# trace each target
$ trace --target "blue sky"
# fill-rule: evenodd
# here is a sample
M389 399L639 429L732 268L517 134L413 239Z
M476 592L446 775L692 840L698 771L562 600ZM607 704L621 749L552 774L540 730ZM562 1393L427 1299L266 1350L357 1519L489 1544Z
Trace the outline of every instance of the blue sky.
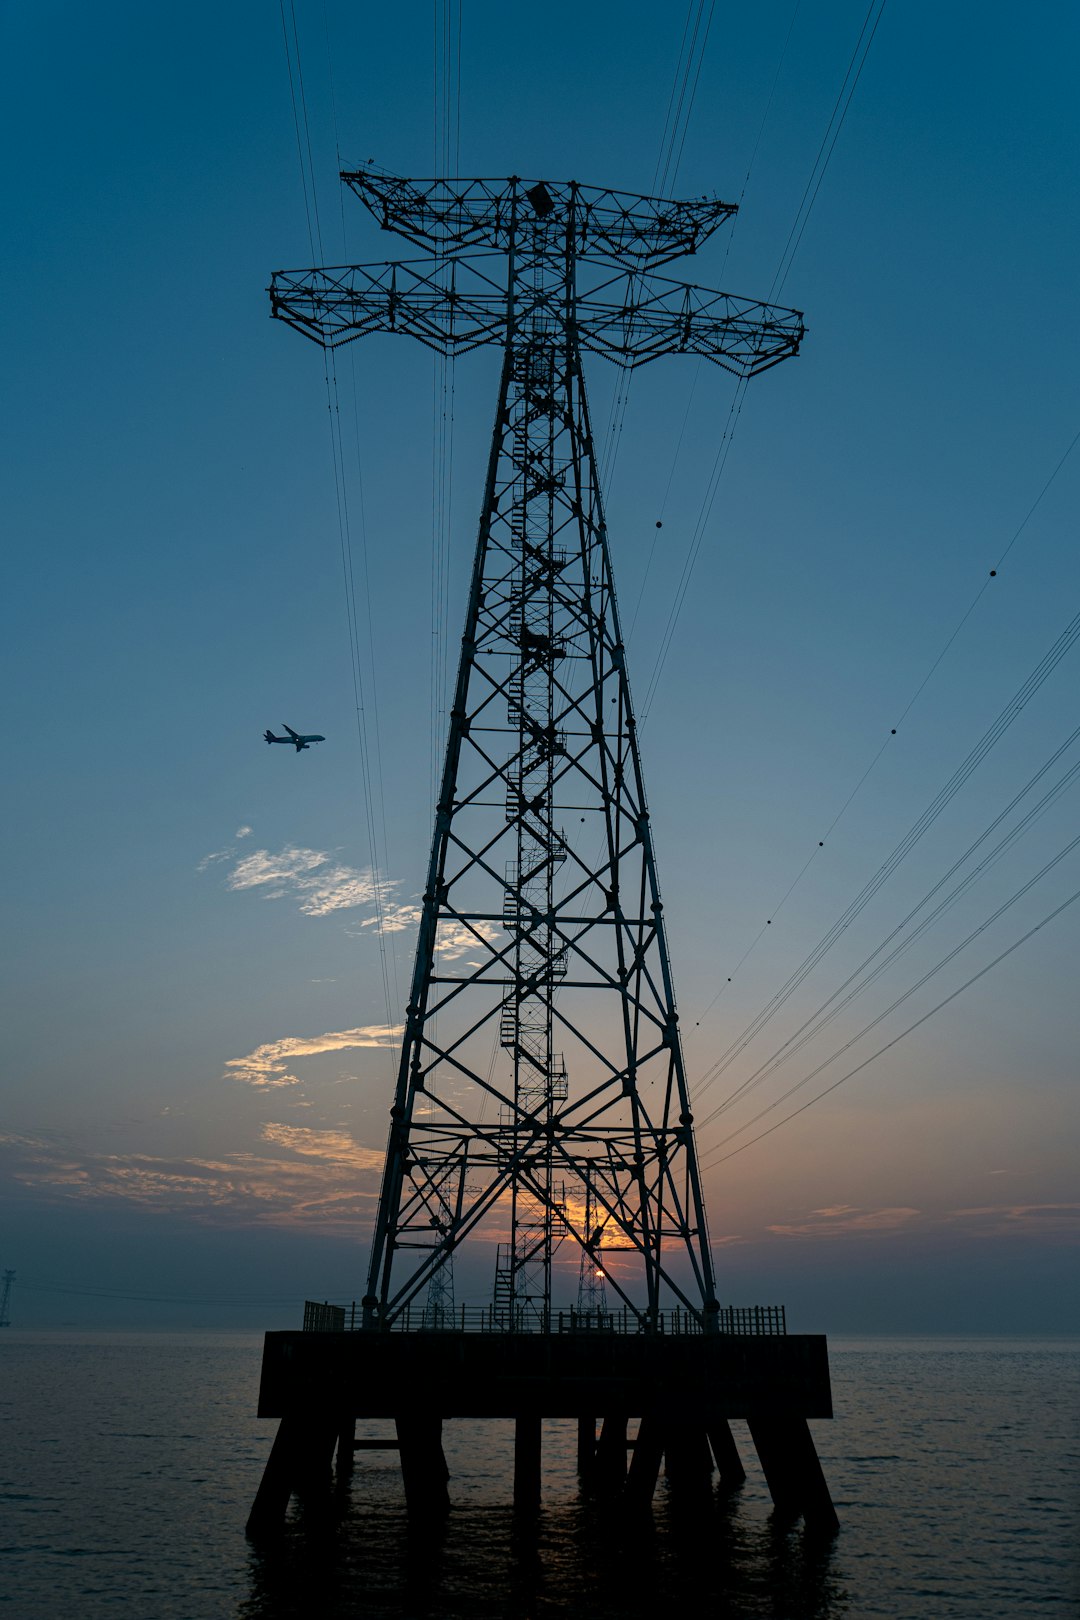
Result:
M4 11L5 371L7 838L0 1265L19 1268L19 1322L186 1320L289 1324L304 1293L358 1293L392 1070L351 678L325 387L318 350L267 319L270 272L311 262L279 8L42 4ZM741 1035L924 811L1078 610L1077 452L1065 462L915 704L907 706L1077 434L1075 13L916 4L886 9L781 296L807 313L804 354L752 384L642 734L690 1073L700 1077ZM1075 836L1073 787L829 1030L699 1137L725 1299L787 1298L808 1329L1076 1331L1077 1141L1077 904L911 1036L799 1118L720 1165L721 1139L827 1058L983 921ZM426 858L431 807L433 359L388 338L355 346L341 368L354 554L366 557L372 636L362 649L378 710L388 961L395 1018L411 960L410 918ZM648 191L656 169L685 13L682 7L552 5L544 15L463 0L460 163L464 173L545 175ZM799 8L778 76L792 5L715 12L675 190L743 199L739 222L684 269L689 279L767 298L866 12L860 3ZM337 156L425 176L434 168L432 10L296 2L317 192L329 262L410 256L336 193ZM631 638L631 684L642 707L729 410L731 382L677 357L633 379L607 485L612 546ZM699 1120L756 1070L924 895L1073 731L1077 665L1069 653L863 914L762 1034L702 1095ZM498 365L489 352L456 364L446 659L458 636ZM796 1103L902 1030L1080 887L1074 852ZM299 758L260 742L282 720L329 739ZM596 420L609 424L615 374L596 361L589 372ZM490 1273L483 1257L458 1290L481 1299ZM819 852L817 846L884 743L884 752ZM1071 749L1011 819L1075 762Z

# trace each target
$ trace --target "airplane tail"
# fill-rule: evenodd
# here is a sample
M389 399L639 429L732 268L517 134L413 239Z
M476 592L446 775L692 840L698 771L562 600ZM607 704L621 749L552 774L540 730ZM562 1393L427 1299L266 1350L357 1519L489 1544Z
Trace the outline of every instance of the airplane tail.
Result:
M270 729L267 729L264 734L265 740L268 744L276 741Z

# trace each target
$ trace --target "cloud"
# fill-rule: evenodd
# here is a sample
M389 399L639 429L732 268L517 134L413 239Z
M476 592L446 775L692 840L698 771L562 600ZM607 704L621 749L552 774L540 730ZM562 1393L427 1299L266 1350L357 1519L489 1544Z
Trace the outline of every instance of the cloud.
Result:
M271 1122L261 1128L266 1151L226 1153L217 1158L76 1152L29 1138L0 1140L13 1164L7 1171L7 1180L74 1204L122 1203L141 1210L217 1224L228 1222L328 1228L356 1232L358 1220L367 1227L383 1155L358 1143L344 1129L309 1130Z
M314 1056L328 1052L394 1046L400 1038L402 1027L374 1025L305 1037L288 1037L262 1044L246 1056L226 1061L226 1078L233 1078L258 1088L268 1089L299 1084L299 1077L290 1071L290 1065L295 1059Z
M1010 1204L970 1207L949 1211L945 1218L952 1223L965 1227L975 1235L996 1237L1009 1236L1033 1236L1062 1238L1080 1242L1080 1203L1063 1202L1038 1204Z
M414 903L388 904L384 902L382 909L382 931L387 934L402 931L418 926L421 915L421 907ZM371 927L378 919L373 916L362 921L361 928Z
M358 1170L381 1170L385 1156L378 1150L362 1146L344 1129L315 1129L280 1123L267 1122L262 1129L262 1138L275 1145L285 1147L297 1153L329 1163L347 1165Z
M370 922L377 923L380 909L384 913L384 930L391 933L409 925L418 914L415 907L400 908L394 897L400 881L377 877L370 868L357 869L333 859L332 853L288 844L278 852L257 848L236 861L225 882L231 891L261 890L271 899L293 898L303 914L321 918L340 910L366 908L372 911ZM204 858L199 870L223 857L235 859L235 849ZM240 829L238 837L252 829ZM399 917L399 910L409 914Z
M920 1210L904 1206L867 1210L851 1206L841 1205L813 1211L805 1221L799 1223L770 1225L765 1229L774 1235L789 1237L837 1237L870 1232L877 1233L895 1230L908 1225L922 1215Z
M267 899L293 899L302 914L320 919L340 911L366 910L369 914L360 921L360 929L372 928L385 935L416 929L422 912L415 896L408 900L399 898L400 880L376 876L371 868L358 869L337 861L330 852L288 844L280 850L256 849L237 860L235 848L211 853L198 864L201 871L222 860L236 860L226 879L227 888L235 892L260 890ZM467 926L450 920L440 921L438 937L439 958L451 962L476 951L483 942L493 946L501 931L497 925L482 921ZM237 836L251 830L241 828ZM469 966L482 965L474 959Z
M198 863L196 869L200 873L205 871L213 865L232 857L235 851L230 848L227 848L207 854Z
M481 920L465 924L457 922L451 918L444 918L439 921L437 940L437 953L441 961L458 960L468 952L475 951L482 942L493 945L502 931L497 924ZM389 933L416 927L421 919L421 906L414 904L402 904L388 907L384 904L382 916L382 932ZM379 920L373 917L362 921L361 928L368 928ZM482 961L472 960L465 965L476 967L483 966Z
M264 849L256 850L239 861L229 876L227 884L230 889L238 890L267 885L279 886L283 884L304 885L311 873L328 862L329 856L322 852L289 845L276 854Z
M254 830L250 825L244 824L237 829L234 835L235 838L240 839L250 836Z

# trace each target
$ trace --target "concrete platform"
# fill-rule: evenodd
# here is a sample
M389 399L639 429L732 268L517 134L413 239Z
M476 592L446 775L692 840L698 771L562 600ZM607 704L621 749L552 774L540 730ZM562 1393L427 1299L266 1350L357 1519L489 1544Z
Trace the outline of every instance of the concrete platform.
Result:
M838 1523L806 1421L833 1416L826 1339L817 1335L630 1335L599 1333L337 1332L268 1332L264 1347L258 1416L281 1421L249 1523L249 1534L271 1532L280 1524L292 1493L317 1490L337 1449L339 1473L352 1468L356 1419L385 1419L394 1429L381 1444L399 1451L408 1510L418 1518L447 1512L451 1503L441 1437L446 1418L516 1420L514 1505L527 1510L541 1498L541 1418L577 1418L582 1485L623 1504L628 1512L648 1507L663 1460L670 1475L706 1489L716 1468L723 1487L736 1489L745 1477L728 1419L746 1419L778 1514L832 1534ZM639 1419L636 1438L627 1442L628 1422Z
M356 1418L394 1418L403 1413L443 1417L576 1417L618 1410L636 1416L695 1417L704 1407L724 1418L782 1417L831 1418L832 1409L826 1338L819 1335L747 1336L711 1335L656 1336L589 1333L538 1334L430 1333L321 1333L286 1331L266 1334L258 1411L261 1418L350 1414Z

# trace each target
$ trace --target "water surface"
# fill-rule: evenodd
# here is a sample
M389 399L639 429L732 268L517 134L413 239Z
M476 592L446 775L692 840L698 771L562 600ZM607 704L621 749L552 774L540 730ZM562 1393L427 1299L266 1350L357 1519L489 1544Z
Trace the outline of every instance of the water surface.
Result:
M871 1620L928 1620L1080 1617L1080 1344L1060 1340L839 1340L830 1345L836 1419L812 1425L843 1528L832 1544L776 1524L745 1428L733 1425L750 1477L734 1498L686 1503L661 1479L651 1522L629 1526L580 1497L574 1470L575 1425L545 1424L544 1502L536 1520L521 1520L511 1511L512 1425L459 1422L445 1426L454 1512L440 1531L410 1532L394 1453L364 1453L329 1517L294 1509L273 1547L256 1553L244 1539L244 1525L274 1429L254 1418L261 1340L247 1335L27 1334L5 1329L0 1346L0 1608L23 1620L126 1613L144 1620L310 1620L506 1617L599 1620L691 1612L741 1620Z

